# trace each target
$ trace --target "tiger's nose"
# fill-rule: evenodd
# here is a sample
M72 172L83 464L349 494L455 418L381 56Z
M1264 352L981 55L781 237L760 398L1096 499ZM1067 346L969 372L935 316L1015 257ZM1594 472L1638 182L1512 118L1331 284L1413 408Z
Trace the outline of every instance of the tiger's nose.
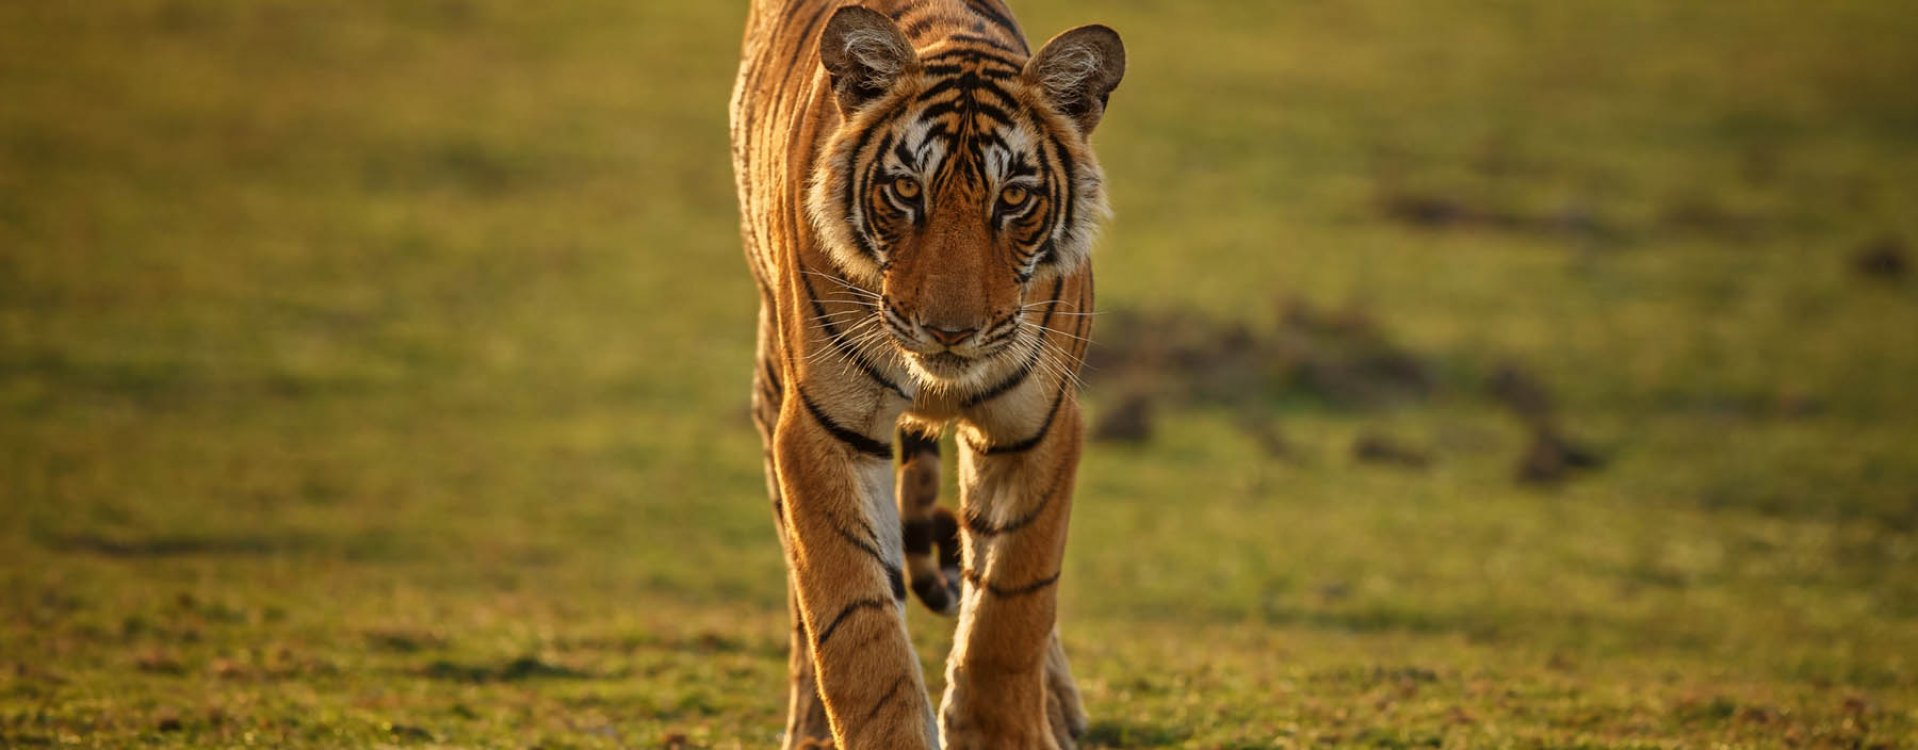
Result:
M951 329L928 325L924 328L934 339L947 346L956 346L962 343L974 335L979 330L975 328Z

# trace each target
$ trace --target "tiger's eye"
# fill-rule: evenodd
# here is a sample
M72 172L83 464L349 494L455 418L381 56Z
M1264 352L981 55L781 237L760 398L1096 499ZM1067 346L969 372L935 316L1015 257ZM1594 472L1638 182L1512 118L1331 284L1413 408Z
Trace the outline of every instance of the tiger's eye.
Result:
M1008 207L1017 207L1024 204L1029 196L1029 192L1025 187L1018 185L1013 185L1005 188L1001 194L1001 200Z
M892 186L895 193L903 199L914 199L921 193L921 186L917 180L908 176L901 176L894 179Z

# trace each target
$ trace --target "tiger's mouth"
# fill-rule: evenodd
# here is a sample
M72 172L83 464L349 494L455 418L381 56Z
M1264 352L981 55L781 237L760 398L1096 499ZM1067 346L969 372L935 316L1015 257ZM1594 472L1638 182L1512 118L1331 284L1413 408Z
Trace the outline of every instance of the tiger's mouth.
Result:
M914 380L937 391L964 390L978 385L980 379L988 377L1011 353L1027 345L1028 327L1021 312L1016 310L995 319L979 316L984 323L975 328L942 327L928 323L917 316L886 302L876 310L890 344Z
M930 366L945 369L964 369L973 365L976 359L948 351L938 353L923 357L924 362Z
M912 374L924 384L946 388L967 386L982 376L1013 347L1013 340L1019 337L1011 336L989 347L932 348L914 345L908 342L895 340L895 345L901 352Z

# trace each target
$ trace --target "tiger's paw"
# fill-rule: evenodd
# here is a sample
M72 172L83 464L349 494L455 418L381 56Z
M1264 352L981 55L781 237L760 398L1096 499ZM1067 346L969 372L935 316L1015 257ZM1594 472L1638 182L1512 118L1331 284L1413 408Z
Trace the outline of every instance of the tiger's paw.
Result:
M785 750L832 750L836 747L823 701L818 696L810 664L799 667L789 711L787 727L781 747Z
M1070 750L1076 747L1076 740L1085 734L1089 723L1076 684L1071 675L1060 640L1055 636L1051 642L1046 661L1046 709L1048 721L1055 741L1061 750Z
M1070 703L1060 701L1053 694L1049 679L1047 684L1033 684L1030 691L1012 691L990 696L982 703L969 702L963 693L950 693L942 712L942 745L945 750L1071 750L1075 745L1068 708L1076 708L1076 698ZM1023 692L1025 697L1012 700L1001 700L1017 692Z
M1042 724L1026 728L1022 731L1004 731L990 732L980 731L975 727L966 727L950 722L943 736L943 750L1070 750L1074 745L1060 745L1050 730Z

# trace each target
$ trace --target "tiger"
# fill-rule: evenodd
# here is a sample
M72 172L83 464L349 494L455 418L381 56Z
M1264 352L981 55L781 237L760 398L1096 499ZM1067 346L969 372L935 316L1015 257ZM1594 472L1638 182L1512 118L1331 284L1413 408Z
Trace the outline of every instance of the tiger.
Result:
M1090 249L1110 214L1102 170L1088 142L1125 70L1124 44L1113 29L1096 23L1062 32L1033 53L1009 9L999 0L752 0L730 110L731 146L745 255L760 298L751 414L762 441L768 491L786 565L791 624L785 748L1073 748L1088 722L1057 632L1057 598L1082 439L1079 372L1091 334L1093 295ZM928 607L958 620L936 714L905 624L909 589ZM949 433L957 455L958 511L939 505L942 439Z

